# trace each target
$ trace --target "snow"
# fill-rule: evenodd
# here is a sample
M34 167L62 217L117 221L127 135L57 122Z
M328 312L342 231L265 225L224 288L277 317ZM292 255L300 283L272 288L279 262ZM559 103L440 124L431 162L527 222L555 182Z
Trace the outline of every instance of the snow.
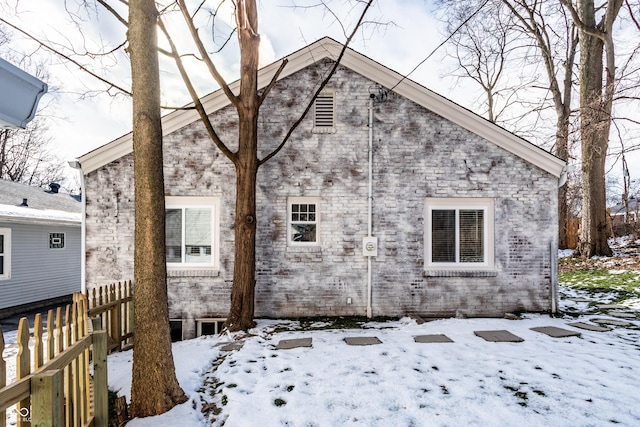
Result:
M637 404L640 386L637 380L640 363L640 321L634 319L632 328L614 327L610 332L592 332L567 325L576 321L588 322L593 316L584 314L556 318L546 315L528 314L519 320L493 319L443 319L419 324L408 318L387 322L370 322L362 329L299 330L301 324L293 321L259 320L257 327L244 336L236 335L244 344L240 350L222 351L221 345L230 341L230 336L211 336L175 343L173 349L177 378L190 400L160 416L131 420L129 427L165 426L343 426L406 426L601 425L615 423L624 426L640 425L640 408ZM132 351L112 354L108 360L110 388L130 398ZM475 336L474 330L507 330L525 340L519 343L492 343ZM582 333L580 337L553 338L530 329L538 326L554 326ZM312 337L313 347L275 350L279 340ZM383 344L367 346L348 346L343 338L354 336L376 336ZM445 333L454 343L415 343L413 336ZM586 304L567 299L581 295L563 287L562 309L568 314L573 304ZM321 328L327 324L317 323L313 327ZM600 313L597 318L610 318Z
M27 207L15 206L0 204L0 217L25 218L43 220L65 221L81 223L82 214L80 213L68 212L60 210L48 209L35 209Z
M590 332L566 326L568 322L589 320L552 318L545 315L528 315L520 320L492 319L443 319L419 325L409 318L391 322L367 324L367 329L274 332L277 323L295 327L295 323L260 320L240 351L221 352L219 344L227 341L227 337L203 337L173 345L177 376L190 400L162 416L133 420L128 425L133 427L167 425L196 426L319 426L360 425L364 426L515 425L525 422L527 426L620 424L631 426L640 424L640 408L637 403L640 387L636 379L640 365L639 330L618 328L608 332ZM109 357L109 383L129 398L130 386L131 352ZM506 329L525 340L520 343L492 343L475 336L473 331ZM554 326L581 332L581 337L553 338L529 329L538 326ZM313 347L276 351L275 346L281 339L313 337ZM343 338L351 336L377 336L383 344L359 347L346 345ZM445 333L454 343L419 344L414 342L413 336ZM201 411L204 403L214 403L222 412L207 418ZM217 369L212 369L212 363L219 357Z

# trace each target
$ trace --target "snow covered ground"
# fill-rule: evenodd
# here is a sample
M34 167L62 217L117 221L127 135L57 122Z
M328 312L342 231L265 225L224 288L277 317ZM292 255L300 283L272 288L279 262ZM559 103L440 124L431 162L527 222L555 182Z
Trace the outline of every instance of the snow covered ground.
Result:
M556 319L541 315L528 315L522 320L488 319L445 319L419 325L410 319L367 325L368 329L274 332L275 326L284 322L260 321L240 351L222 352L219 345L226 338L206 337L174 344L177 375L190 400L162 416L130 421L129 426L343 426L494 426L517 425L537 426L640 425L640 408L637 404L640 388L637 378L640 367L640 333L639 329L617 328L609 332L589 332L567 326L567 322L586 319ZM130 387L131 352L112 355L109 360L109 380L111 387L129 397ZM475 336L472 331L505 329L524 339L521 343L492 343ZM555 326L582 332L582 336L556 339L529 329L538 326ZM288 350L275 350L278 340L312 337L313 347ZM377 336L383 344L362 347L348 346L343 339L352 336ZM413 335L446 334L454 343L415 344ZM202 413L202 407L209 408L208 415Z
M640 320L631 320L632 327L613 327L609 332L593 332L577 329L566 324L577 321L587 322L595 317L621 321L617 317L590 314L577 317L554 318L544 315L526 315L520 320L492 319L443 319L418 325L414 320L406 318L391 322L365 324L366 329L290 330L300 327L297 322L260 320L239 351L221 351L221 344L229 341L228 337L205 337L173 344L178 379L190 400L161 416L134 420L127 425L132 427L163 426L267 426L513 426L596 426L612 424L627 426L640 426L640 383L637 379L640 372ZM108 363L110 387L129 399L132 352L110 355ZM518 343L494 343L475 336L474 331L505 329L525 340ZM552 325L582 333L581 337L552 338L529 328ZM280 340L306 337L313 338L312 348L274 349ZM344 337L376 336L383 344L367 346L348 346ZM454 343L415 343L413 336L445 333Z

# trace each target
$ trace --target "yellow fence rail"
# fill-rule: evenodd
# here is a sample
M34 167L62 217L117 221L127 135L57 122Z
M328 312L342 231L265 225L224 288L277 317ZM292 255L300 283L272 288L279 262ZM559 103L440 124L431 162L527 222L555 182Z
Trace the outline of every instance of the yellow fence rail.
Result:
M108 334L108 352L119 351L132 347L133 343L133 291L132 282L128 281L92 289L91 293L88 290L86 296L89 303L88 314L90 318L99 317L101 322L102 329L106 330Z
M2 356L5 346L3 335L0 330L0 427L6 427L6 409L16 404L17 426L61 426L74 427L85 426L106 427L108 422L107 348L108 337L101 318L95 318L90 324L87 298L82 293L74 294L72 305L65 306L63 318L62 308L47 311L46 330L43 331L42 317L39 313L34 317L33 334L33 348L30 348L30 327L27 318L22 318L19 323L17 338L18 352L16 356L16 378L11 384L6 383L6 363Z

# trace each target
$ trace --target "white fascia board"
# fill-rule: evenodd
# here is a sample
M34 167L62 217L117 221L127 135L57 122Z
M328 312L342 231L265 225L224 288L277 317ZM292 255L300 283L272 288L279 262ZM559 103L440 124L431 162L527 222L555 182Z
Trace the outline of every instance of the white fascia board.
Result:
M559 178L566 164L564 161L541 148L519 137L448 99L409 79L402 80L403 76L388 68L354 51L348 51L340 63L346 67L373 80L388 89L394 87L393 91L450 121L474 133L529 162L541 169Z

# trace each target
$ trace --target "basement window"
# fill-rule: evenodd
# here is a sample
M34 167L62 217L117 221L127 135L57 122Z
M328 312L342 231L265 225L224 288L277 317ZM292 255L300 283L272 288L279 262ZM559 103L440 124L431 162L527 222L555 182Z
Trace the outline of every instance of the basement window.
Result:
M210 335L218 335L222 331L224 323L227 319L219 318L200 318L196 319L197 327L197 336Z
M170 331L171 341L173 342L182 341L183 337L183 324L182 320L178 319L171 319L169 323L170 325Z
M313 133L331 133L335 132L335 92L331 91L322 91L315 100L314 109L314 124Z

